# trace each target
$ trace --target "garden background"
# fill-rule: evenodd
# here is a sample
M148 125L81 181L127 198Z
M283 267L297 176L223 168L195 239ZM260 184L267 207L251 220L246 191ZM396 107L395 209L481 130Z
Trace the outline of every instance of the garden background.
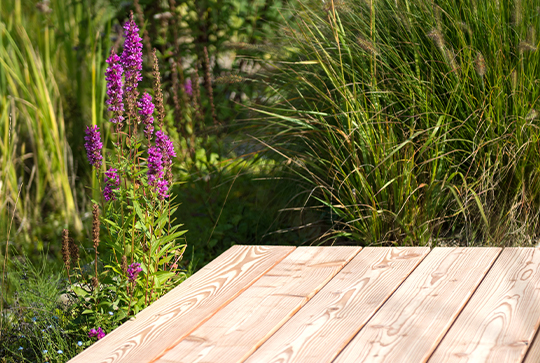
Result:
M100 199L100 177L88 162L84 141L86 126L99 126L106 156L114 151L114 131L107 108L106 61L112 49L120 54L124 40L124 25L132 12L143 42L143 79L138 87L157 98L152 52L155 47L164 105L164 128L174 145L172 201L179 204L170 217L187 233L174 238L172 247L183 246L174 282L159 291L161 295L234 244L335 245L536 246L539 236L540 195L539 60L540 7L532 0L465 1L455 0L255 0L128 0L0 0L0 257L2 277L0 356L5 361L66 361L96 340L88 330L98 320L109 331L133 314L130 297L126 316L119 317L117 305L91 309L87 323L74 328L75 314L89 292L97 299L100 290L72 284L62 249L64 228L81 249L77 276L86 279L110 272L114 251L95 245L93 201ZM119 291L98 297L117 301ZM97 233L106 239L103 224ZM78 297L78 304L65 297Z

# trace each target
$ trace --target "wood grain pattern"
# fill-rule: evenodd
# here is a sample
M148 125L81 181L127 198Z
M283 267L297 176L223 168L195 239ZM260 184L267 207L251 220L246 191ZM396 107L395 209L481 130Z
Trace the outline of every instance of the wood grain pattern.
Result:
M431 250L427 247L393 248L372 247L364 249L344 268L311 300L252 355L244 363L328 363L332 361L369 319L417 266Z
M194 330L231 301L292 252L296 248L284 246L237 246L232 247L177 287L149 307L140 312L133 321L129 321L75 357L69 362L150 362Z
M501 254L486 277L430 359L429 363L440 362L473 362L477 363L488 362L501 363L521 362L531 342L540 323L540 250L531 248L506 248ZM528 356L529 362L540 362L539 356L534 354Z
M405 363L426 361L472 294L500 252L500 248L435 248L421 263L339 355L333 362L337 363L378 362Z
M159 363L170 362L180 363L211 362L227 363L243 361L294 314L360 251L360 247L299 247L249 288L158 360Z

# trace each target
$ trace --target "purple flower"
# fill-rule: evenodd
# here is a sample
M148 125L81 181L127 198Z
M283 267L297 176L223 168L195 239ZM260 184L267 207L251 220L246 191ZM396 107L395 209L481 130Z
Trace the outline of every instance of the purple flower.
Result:
M126 76L126 92L129 92L133 89L137 88L138 82L142 80L141 72L142 68L142 38L138 35L139 29L133 19L133 14L131 13L129 21L126 22L124 26L124 35L125 39L123 52L121 56L121 60Z
M169 182L172 178L171 165L172 167L172 158L177 156L176 155L173 144L166 134L161 131L155 132L156 140L156 146L148 149L149 156L148 159L148 182L153 187L158 194L158 198L162 200L170 196L167 194Z
M166 134L165 134L160 130L155 133L156 137L156 144L162 151L164 160L172 160L173 157L177 157L175 152L173 143L170 140Z
M148 150L148 154L149 154L147 162L148 162L148 170L147 175L149 184L155 186L157 181L163 177L163 170L162 155L161 150L157 147L150 147Z
M105 172L105 182L106 184L104 190L104 197L106 201L115 200L117 199L114 195L113 190L118 188L120 185L120 178L117 172L117 169L113 168L112 168Z
M102 146L101 138L98 125L95 125L91 127L87 126L85 133L88 135L84 137L86 142L84 145L86 149L88 158L90 165L94 166L98 169L101 165L102 161L102 156L101 152Z
M141 98L137 105L140 108L139 113L142 117L142 121L146 126L144 132L148 140L150 139L154 131L153 124L154 119L152 115L154 111L155 106L152 102L152 98L146 91Z
M191 97L193 93L192 82L190 78L188 78L185 83L184 85L185 93Z
M120 59L113 50L110 57L106 61L109 65L106 71L107 91L108 100L105 102L109 105L108 110L114 113L110 121L116 124L121 124L124 119L122 115L124 110L122 82L123 66L119 63Z
M98 340L102 339L106 334L102 329L101 327L96 328L98 329L93 328L89 331L88 335L90 338L95 337L97 337Z
M165 177L164 183L159 184L159 198L163 200L163 199L168 197L170 195L166 194L168 188L168 184L172 179L172 160L176 155L172 141L161 131L156 131L156 144L160 149L162 153L162 157L165 171Z
M168 195L167 192L169 188L169 184L167 180L162 179L157 182L157 187L158 197L161 201L162 200L169 197L169 193Z
M142 264L138 263L131 263L133 264L129 265L127 272L129 281L132 282L134 282L137 278L139 273L143 271L141 267L139 266Z

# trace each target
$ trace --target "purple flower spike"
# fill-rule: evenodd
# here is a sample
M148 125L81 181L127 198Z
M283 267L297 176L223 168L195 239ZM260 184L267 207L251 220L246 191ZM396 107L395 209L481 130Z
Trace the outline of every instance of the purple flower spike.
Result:
M123 68L120 63L120 58L112 50L111 56L106 61L109 65L106 71L107 91L108 100L105 102L109 105L108 110L114 113L110 121L116 124L122 124L124 119L122 115L124 110L123 97L123 84L122 82Z
M117 172L117 169L113 168L112 168L105 172L105 182L106 184L104 190L104 197L106 201L115 200L117 199L114 195L113 191L114 189L118 189L120 185L120 178Z
M144 132L148 140L150 139L154 131L153 124L154 119L152 115L154 111L155 106L152 102L152 98L146 91L141 98L137 105L140 108L139 113L142 117L142 120L146 127L145 128Z
M121 57L121 61L126 75L126 92L129 92L133 89L137 88L138 82L142 80L141 72L142 68L142 38L138 35L139 29L133 19L133 14L130 15L130 20L125 23L124 28L124 35L125 39L123 52Z
M176 155L173 144L168 137L168 136L161 131L158 131L155 133L156 137L156 144L162 151L164 160L172 160L173 157L176 157Z
M129 265L127 272L129 281L132 282L134 282L137 278L139 273L143 271L141 267L139 266L142 264L138 263L131 263L133 264Z
M164 199L169 197L169 193L168 195L167 192L169 188L168 181L162 179L157 182L157 187L158 197L160 200L164 200Z
M188 78L185 83L184 88L187 95L191 97L193 93L192 82L190 78Z
M172 179L172 171L171 173L172 160L176 155L172 141L168 137L168 136L161 131L157 131L155 134L156 138L156 146L148 149L149 156L148 159L148 182L158 194L158 198L162 200L170 196L167 193L169 187L169 183Z
M160 149L156 147L150 147L148 150L148 170L147 174L148 178L148 181L150 185L156 186L156 181L163 178L163 171L162 154Z
M103 157L101 152L102 146L101 138L98 125L95 125L91 127L87 127L85 132L87 136L84 137L86 142L84 146L86 147L87 155L90 165L95 167L99 169L101 165Z
M98 340L102 339L106 334L102 329L101 327L96 328L98 329L93 328L89 331L88 335L90 338L95 337L97 337Z

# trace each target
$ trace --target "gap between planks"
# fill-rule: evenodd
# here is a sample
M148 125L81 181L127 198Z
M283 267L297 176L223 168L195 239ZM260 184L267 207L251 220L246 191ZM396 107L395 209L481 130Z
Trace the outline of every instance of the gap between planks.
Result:
M486 277L435 351L428 363L446 362L515 363L521 362L531 344L540 324L540 250L532 248L506 248L501 254ZM530 363L540 361L537 348L532 348L525 362Z
M465 305L500 252L501 248L435 248L409 276L404 282L349 343L333 362L338 363L354 363L363 361L374 362L425 362L429 357L453 322Z
M350 262L312 299L245 361L245 363L330 363L371 317L418 265L431 250L427 247L411 247L403 248L381 247L369 247L364 249Z
M243 361L287 321L324 286L360 251L361 247L299 247L238 297L164 355L158 362L190 363L195 362L211 362L230 363Z

